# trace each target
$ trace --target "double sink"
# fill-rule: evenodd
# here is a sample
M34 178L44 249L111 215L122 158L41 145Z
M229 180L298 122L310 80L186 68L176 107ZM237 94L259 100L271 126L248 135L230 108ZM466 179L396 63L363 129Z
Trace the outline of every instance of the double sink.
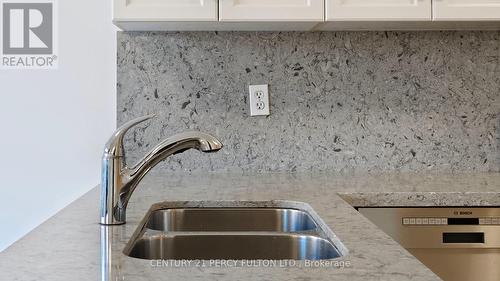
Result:
M153 206L143 220L125 248L124 253L130 257L153 260L204 260L221 259L244 260L314 260L333 259L342 255L330 238L334 236L328 228L320 225L321 218L312 216L308 211L292 208L243 207L217 208L162 208L160 204Z

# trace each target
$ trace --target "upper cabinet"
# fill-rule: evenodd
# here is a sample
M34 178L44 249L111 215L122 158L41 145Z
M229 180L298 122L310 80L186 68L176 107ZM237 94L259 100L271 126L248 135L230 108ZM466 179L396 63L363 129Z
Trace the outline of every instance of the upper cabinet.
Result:
M172 30L176 31L199 30L255 30L259 31L288 30L414 30L441 29L500 29L500 0L114 0L114 10L113 21L119 27L125 30Z
M431 20L432 16L432 4L431 0L326 0L326 20L329 21L418 21Z
M433 16L434 20L459 21L469 20L472 21L492 20L496 21L500 20L500 0L433 0Z
M114 11L113 20L116 22L125 21L179 21L183 22L188 21L218 21L217 8L218 0L114 0Z
M286 21L290 22L301 21L324 21L324 0L219 0L219 17L220 21L232 21L236 22L249 21L268 21L272 22L277 21Z

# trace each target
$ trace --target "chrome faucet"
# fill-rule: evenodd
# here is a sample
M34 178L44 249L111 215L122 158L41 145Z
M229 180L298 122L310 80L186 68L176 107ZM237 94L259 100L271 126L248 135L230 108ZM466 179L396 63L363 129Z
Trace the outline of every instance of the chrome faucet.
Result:
M220 150L223 146L221 142L213 136L199 132L188 132L179 134L166 139L161 142L149 152L135 165L129 168L126 163L123 141L125 133L131 128L138 124L155 117L155 115L148 115L130 121L120 127L106 143L102 160L101 180L100 215L100 223L104 225L115 225L124 224L126 220L126 209L130 198L134 190L145 175L155 166L160 162L172 155L180 153L192 148L196 149L203 152L214 152Z

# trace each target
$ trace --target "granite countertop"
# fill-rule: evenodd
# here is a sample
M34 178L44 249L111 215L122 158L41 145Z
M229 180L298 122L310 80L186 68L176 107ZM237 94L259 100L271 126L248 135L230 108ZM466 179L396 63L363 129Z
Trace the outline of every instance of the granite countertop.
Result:
M95 188L74 202L0 254L0 280L101 280L100 240L104 239L110 253L109 263L111 270L104 273L112 280L318 280L441 280L374 225L350 206L500 206L500 174L488 173L483 174L398 174L364 175L300 174L262 174L240 175L232 174L148 175L138 187L131 199L127 214L127 225L102 228L98 223L98 213L99 189ZM278 267L155 267L148 261L126 257L121 251L152 204L165 201L200 201L197 203L220 200L230 202L234 200L258 201L281 200L305 202L310 205L336 235L334 243L348 248L348 255L339 259L349 266Z

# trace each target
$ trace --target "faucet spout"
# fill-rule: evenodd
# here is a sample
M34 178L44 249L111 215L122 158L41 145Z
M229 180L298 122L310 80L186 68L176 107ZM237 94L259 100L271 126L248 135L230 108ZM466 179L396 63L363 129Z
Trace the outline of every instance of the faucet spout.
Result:
M175 135L162 141L150 151L135 165L129 168L126 164L125 155L123 148L123 137L126 131L137 124L143 122L152 118L154 116L146 116L129 122L117 130L106 146L103 158L101 192L101 202L100 223L104 225L111 225L124 224L126 220L126 209L130 198L135 189L145 175L154 167L159 163L172 155L180 153L190 149L196 149L202 152L215 152L219 150L223 147L222 143L216 138L208 134L199 132L187 132Z

